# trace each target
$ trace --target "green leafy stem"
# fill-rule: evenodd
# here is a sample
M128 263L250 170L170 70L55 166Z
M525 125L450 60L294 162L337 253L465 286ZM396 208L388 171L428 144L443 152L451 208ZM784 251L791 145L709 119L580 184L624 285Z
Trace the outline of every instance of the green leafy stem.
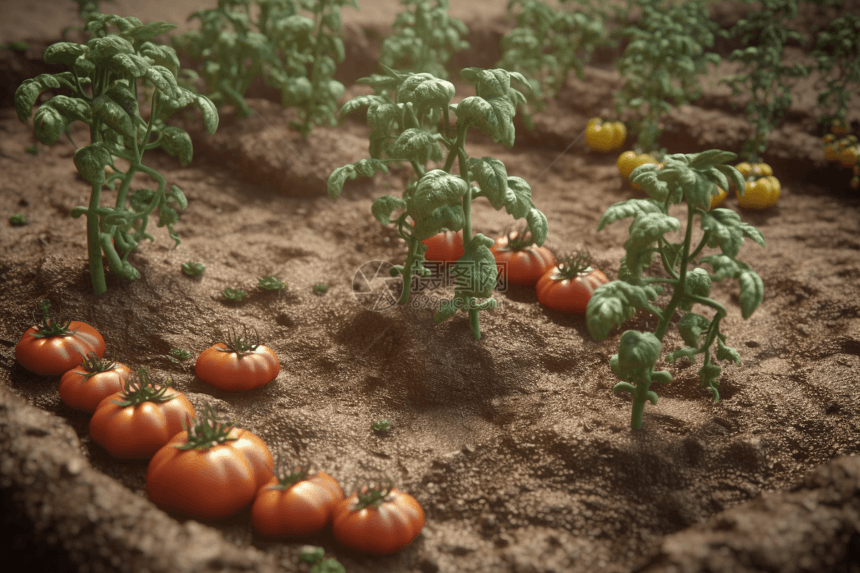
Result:
M763 280L746 264L736 259L746 237L764 247L764 238L758 229L742 221L735 211L724 209L709 210L711 197L718 193L717 187L728 188L729 178L737 189L745 188L741 173L726 163L736 158L735 154L717 149L696 154L667 156L664 169L649 165L636 168L630 179L642 186L649 195L649 199L631 199L611 206L600 220L598 231L615 221L632 218L618 279L598 288L589 302L586 315L588 329L596 340L605 340L613 327L619 327L641 309L658 318L654 334L629 330L622 334L619 351L610 361L613 373L623 381L614 387L615 393L630 392L634 399L631 428L641 428L645 401L657 404L657 394L648 388L654 380L664 384L671 382L671 373L653 371L662 349L662 342L677 309L683 313L678 328L685 345L665 357L670 363L684 356L692 362L701 354L704 362L699 371L701 386L711 394L714 402L719 400L718 383L721 367L713 358L740 363L740 355L726 344L726 337L720 330L720 323L727 314L725 307L710 298L711 283L728 277L737 279L741 285L739 301L743 318L748 318L763 300ZM683 202L688 206L683 242L673 242L665 235L681 231L681 222L668 214L669 207ZM663 276L645 277L642 272L651 266L654 255L659 255ZM667 287L671 287L672 295L663 310L654 303ZM694 303L709 308L715 312L711 319L692 311ZM699 218L702 238L693 245L694 218ZM698 258L706 247L719 249L720 253ZM712 272L694 266L697 262L710 265ZM715 341L717 347L715 357L712 350Z

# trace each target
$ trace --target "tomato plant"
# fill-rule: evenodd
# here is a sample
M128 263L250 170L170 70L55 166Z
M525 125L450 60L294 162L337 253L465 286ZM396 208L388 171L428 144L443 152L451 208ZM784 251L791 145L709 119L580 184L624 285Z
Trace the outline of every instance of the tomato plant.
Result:
M490 249L496 259L499 274L507 273L507 281L512 284L523 286L533 286L556 262L554 255L546 247L534 245L527 234L520 240L517 233L514 232L496 239L495 243Z
M122 390L124 381L128 379L131 373L128 367L120 363L100 358L96 353L90 352L78 366L65 373L62 377L58 389L61 400L68 406L80 410L93 413L100 402L106 397Z
M599 270L589 267L589 257L587 253L580 253L574 256L563 257L561 263L551 268L541 277L536 286L537 299L540 304L550 309L569 314L585 314L589 300L596 289L608 282L607 277Z
M460 259L465 253L462 231L455 232L448 230L444 230L421 242L427 247L424 257L426 261L454 262Z
M43 376L61 376L79 364L82 358L91 353L95 353L100 359L105 353L105 340L92 326L82 322L51 318L49 310L50 304L47 300L38 304L43 317L37 319L34 311L33 320L37 325L28 329L15 347L15 358L27 370Z
M608 152L620 148L623 144L627 135L627 131L625 126L621 121L611 122L605 122L600 118L592 118L588 123L585 133L585 139L588 146L593 150L601 152Z
M136 380L129 379L124 381L122 390L106 397L98 404L90 421L89 430L91 438L115 457L122 459L149 459L174 436L182 431L186 421L195 418L194 408L184 394L170 387L170 382L162 385L153 384L146 369L140 368Z
M724 189L718 186L718 192L716 195L712 196L710 205L709 210L716 208L723 203L729 193Z
M335 537L341 544L364 553L379 555L391 553L409 544L420 532L424 525L425 517L423 510L414 497L391 487L390 481L386 487L362 488L361 492L355 492L349 497L339 502L335 508L332 521L332 530Z
M199 356L194 367L196 375L201 381L226 391L242 391L264 386L276 378L280 371L280 364L276 355L271 349L260 344L255 332L253 341L246 329L241 336L231 330L228 343L218 343L203 351Z
M728 189L730 179L736 188L744 187L744 179L739 170L725 163L738 157L733 153L717 150L709 150L698 154L668 155L664 170L651 165L639 166L631 175L633 181L642 185L649 197L645 199L631 199L610 206L598 225L598 231L616 221L633 217L618 279L598 288L588 303L586 314L587 327L595 340L605 340L613 328L622 325L641 310L655 316L659 320L654 333L629 330L621 335L618 353L609 360L612 372L622 380L613 389L614 393L628 392L634 397L630 428L641 429L645 402L657 405L658 395L649 388L654 381L665 385L673 380L669 371L654 371L662 350L662 342L677 309L683 312L677 327L685 345L664 358L670 362L686 357L692 364L698 355L703 355L703 365L698 371L701 387L710 393L715 403L720 399L717 388L721 367L716 361L740 362L738 351L726 345L726 335L720 332L720 322L727 314L727 309L710 297L711 283L730 276L740 282L739 302L743 319L748 318L763 301L764 289L762 280L748 265L736 259L746 237L765 247L764 237L758 229L741 221L737 213L728 209L708 209L719 188ZM686 202L686 225L683 242L672 242L666 235L681 231L681 222L669 214L670 206ZM664 310L654 304L664 287L672 287L672 295ZM654 277L643 276L643 271L650 268L656 254L664 272ZM694 303L715 313L712 319L692 311ZM694 244L693 217L699 218L702 231ZM700 257L705 247L719 248L721 253ZM709 265L714 272L689 267L700 262Z
M270 537L302 537L319 533L329 524L335 507L345 497L337 481L325 472L295 468L294 472L280 479L275 476L257 492L251 511L252 522L259 533Z
M152 457L146 473L146 492L150 500L162 509L179 512L198 519L219 519L233 515L252 502L258 490L273 477L274 460L265 443L253 433L218 421L211 407L208 403L204 412L190 428L177 434Z

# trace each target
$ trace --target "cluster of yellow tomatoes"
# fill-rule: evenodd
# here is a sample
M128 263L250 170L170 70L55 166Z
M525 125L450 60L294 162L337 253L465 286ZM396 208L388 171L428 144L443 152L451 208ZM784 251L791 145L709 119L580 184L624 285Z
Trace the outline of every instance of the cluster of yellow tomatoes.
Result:
M134 379L128 366L103 358L107 344L96 329L82 322L51 319L46 302L41 305L42 319L24 333L15 350L15 358L25 369L42 376L61 376L58 389L61 400L69 407L92 414L89 429L92 439L118 460L149 460L146 476L146 494L158 507L203 520L223 519L251 506L251 521L258 532L267 537L304 537L316 534L330 526L335 539L345 546L370 554L390 554L411 542L423 528L425 514L415 498L390 486L366 487L346 497L336 480L323 471L298 468L283 477L276 476L273 457L263 440L251 432L217 420L209 404L199 414L185 395L167 384L156 384L142 367ZM272 350L250 339L246 334L202 351L194 367L199 380L225 391L247 390L269 384L280 372L280 363Z
M621 148L626 138L627 134L626 126L621 121L611 122L604 122L600 117L590 118L586 129L585 136L587 145L592 149L599 152L608 152Z
M837 163L846 168L853 168L853 176L849 184L852 189L857 190L860 186L860 163L858 159L860 155L860 144L857 137L848 133L848 126L842 120L834 120L831 126L831 133L823 137L824 156L828 162Z

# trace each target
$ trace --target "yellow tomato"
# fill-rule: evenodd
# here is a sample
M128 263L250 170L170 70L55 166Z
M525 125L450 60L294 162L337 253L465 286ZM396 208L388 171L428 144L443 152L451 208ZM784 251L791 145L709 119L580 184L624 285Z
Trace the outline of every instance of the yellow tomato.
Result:
M626 127L620 122L608 122L604 123L601 118L592 118L589 122L585 133L586 143L593 150L601 152L606 152L616 149L622 145L626 136Z
M665 162L660 163L658 164L656 158L652 155L647 153L636 156L634 169L637 167L647 164L657 164L658 166L658 170L665 166ZM641 186L635 183L631 182L631 187L636 190L642 190Z
M833 145L827 145L824 149L824 153L825 159L829 162L834 162L838 160L839 154L836 149Z
M617 163L620 175L626 179L629 179L630 174L638 165L636 162L637 155L633 150L623 152L618 158Z
M756 209L763 209L771 207L777 202L781 190L781 186L778 180L772 176L765 176L757 180L746 182L744 196L736 193L739 205L743 208Z
M749 177L752 167L748 162L743 162L735 166L736 168L742 175L745 178Z
M823 137L823 141L826 145L828 143L832 143L835 139L835 135L831 134L827 134Z
M838 118L832 120L830 129L832 133L840 135L848 133L848 128L844 121Z
M726 190L722 189L721 187L717 187L718 191L718 194L711 197L711 201L709 209L713 209L717 207L723 203L728 194Z
M838 160L843 167L850 167L857 163L858 155L859 152L857 147L846 147L841 150L838 156Z

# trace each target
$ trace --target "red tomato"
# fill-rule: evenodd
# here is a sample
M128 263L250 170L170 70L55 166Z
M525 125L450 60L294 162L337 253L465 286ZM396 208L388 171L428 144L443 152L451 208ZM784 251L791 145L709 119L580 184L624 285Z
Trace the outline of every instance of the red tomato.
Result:
M207 404L206 411L190 430L178 433L163 447L156 452L149 464L146 476L146 491L150 500L163 509L182 513L198 519L218 519L230 516L252 503L258 490L272 478L274 462L271 454L263 441L251 432L224 424L215 420L211 407Z
M280 480L275 476L257 492L251 511L252 521L258 532L268 537L300 537L312 535L320 532L329 524L335 507L344 497L342 489L334 478L324 472L318 471L303 472L298 467L295 472Z
M196 416L194 408L184 394L170 387L152 384L145 373L145 369L141 369L140 382L125 382L124 390L104 398L98 405L90 422L89 429L91 438L115 457L121 459L149 459L174 436L183 431L183 425Z
M339 502L335 508L332 523L332 530L336 539L347 547L370 554L379 555L391 553L409 544L420 532L423 527L425 519L424 512L415 498L410 495L392 488L370 488L365 487L360 494L354 493L348 498Z
M582 314L586 312L588 303L594 291L600 286L609 282L606 276L600 271L585 265L588 257L582 255L575 257L567 257L557 266L548 271L538 282L536 286L536 292L539 303L548 308L568 314Z
M443 231L421 242L428 247L424 255L425 260L429 261L454 262L460 259L465 253L463 237L462 231L455 232L451 231Z
M128 367L120 363L101 359L94 353L90 353L79 366L68 371L62 376L59 386L59 394L63 402L70 407L92 413L104 398L123 389L123 382L129 378L131 372Z
M246 333L241 336L230 335L232 340L229 344L219 343L203 351L199 356L194 367L196 375L201 381L226 391L240 391L253 389L267 384L276 378L280 371L280 365L276 354L269 348L251 340Z
M82 322L54 320L50 317L48 310L50 305L46 300L39 304L43 315L41 320L33 318L37 325L28 329L15 347L15 358L27 370L43 376L59 376L78 366L83 357L93 352L100 358L105 353L105 342L102 336L92 327Z
M551 268L556 264L555 256L545 247L527 244L517 240L517 233L512 233L507 236L498 238L490 249L494 256L498 265L498 270L500 274L507 272L507 281L512 284L524 286L533 286Z

